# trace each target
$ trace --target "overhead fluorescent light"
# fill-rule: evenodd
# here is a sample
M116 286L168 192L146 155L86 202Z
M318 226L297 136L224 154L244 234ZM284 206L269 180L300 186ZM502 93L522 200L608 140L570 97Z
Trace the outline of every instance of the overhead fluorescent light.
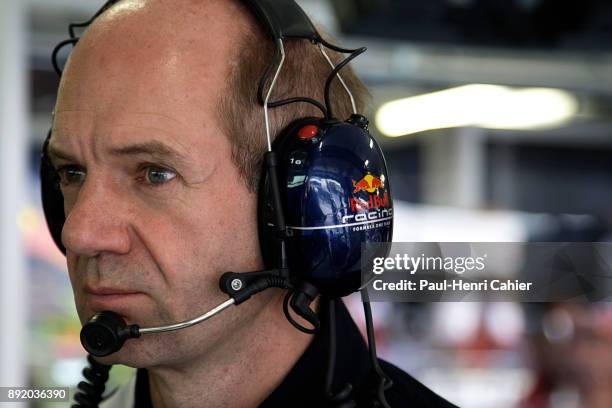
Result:
M386 103L379 108L375 119L377 128L384 136L395 137L435 129L469 126L498 129L538 129L558 126L566 122L578 112L578 102L574 96L568 92L557 89L545 88L512 88L504 86L481 84L471 84L432 93L405 98Z

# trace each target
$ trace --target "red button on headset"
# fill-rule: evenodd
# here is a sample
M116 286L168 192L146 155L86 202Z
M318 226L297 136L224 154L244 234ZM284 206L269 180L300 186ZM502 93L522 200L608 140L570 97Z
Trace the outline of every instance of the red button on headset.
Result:
M300 129L298 133L298 137L303 140L308 140L314 137L318 134L319 130L319 128L315 125L306 125Z

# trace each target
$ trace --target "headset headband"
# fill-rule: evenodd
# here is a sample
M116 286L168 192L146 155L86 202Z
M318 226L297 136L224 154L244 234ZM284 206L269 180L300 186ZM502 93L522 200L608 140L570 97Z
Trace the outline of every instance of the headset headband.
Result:
M294 0L241 0L254 14L256 18L260 21L275 40L293 38L307 39L319 42L321 38L308 16ZM85 22L77 24L72 24L71 27L84 27L90 24L100 15L121 0L107 0L104 4L94 15L91 19ZM70 37L74 38L75 34L72 28L70 28Z
M275 40L291 38L309 39L320 43L321 37L308 17L298 4L293 0L243 0L243 3L249 7L258 19L266 28Z

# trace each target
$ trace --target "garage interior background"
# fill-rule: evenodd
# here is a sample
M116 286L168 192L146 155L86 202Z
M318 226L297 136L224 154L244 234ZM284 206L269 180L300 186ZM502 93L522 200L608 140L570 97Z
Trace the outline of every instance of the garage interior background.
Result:
M353 64L370 88L373 98L369 114L373 132L386 152L396 207L394 241L520 242L525 241L610 241L612 233L612 4L605 1L512 0L297 0L313 17L348 47L365 45L370 49ZM85 360L78 339L79 328L64 259L51 242L40 209L38 170L39 149L50 123L57 82L49 60L53 46L65 37L68 22L86 20L99 6L98 2L70 0L0 1L0 385L76 386ZM466 303L400 304L380 303L373 305L380 353L456 404L467 407L522 407L544 392L554 407L590 406L586 394L601 392L584 386L582 378L604 371L603 388L612 389L612 303L579 307L549 305L534 309L511 303ZM113 369L113 383L121 383L130 372ZM347 298L350 309L359 310L358 297ZM522 259L517 259L514 270L520 273ZM562 364L557 361L561 356L574 355ZM611 330L600 335L601 323ZM576 323L594 321L589 327ZM542 383L554 384L542 391Z

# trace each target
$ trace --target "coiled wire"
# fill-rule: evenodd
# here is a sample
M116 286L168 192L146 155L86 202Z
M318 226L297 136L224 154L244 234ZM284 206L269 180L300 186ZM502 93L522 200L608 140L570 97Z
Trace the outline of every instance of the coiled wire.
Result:
M106 365L99 363L89 354L87 358L90 366L83 368L83 376L88 380L79 382L78 387L79 390L73 399L77 402L70 407L74 408L97 408L99 403L102 401L102 396L105 390L105 384L108 379L110 370L112 366Z

